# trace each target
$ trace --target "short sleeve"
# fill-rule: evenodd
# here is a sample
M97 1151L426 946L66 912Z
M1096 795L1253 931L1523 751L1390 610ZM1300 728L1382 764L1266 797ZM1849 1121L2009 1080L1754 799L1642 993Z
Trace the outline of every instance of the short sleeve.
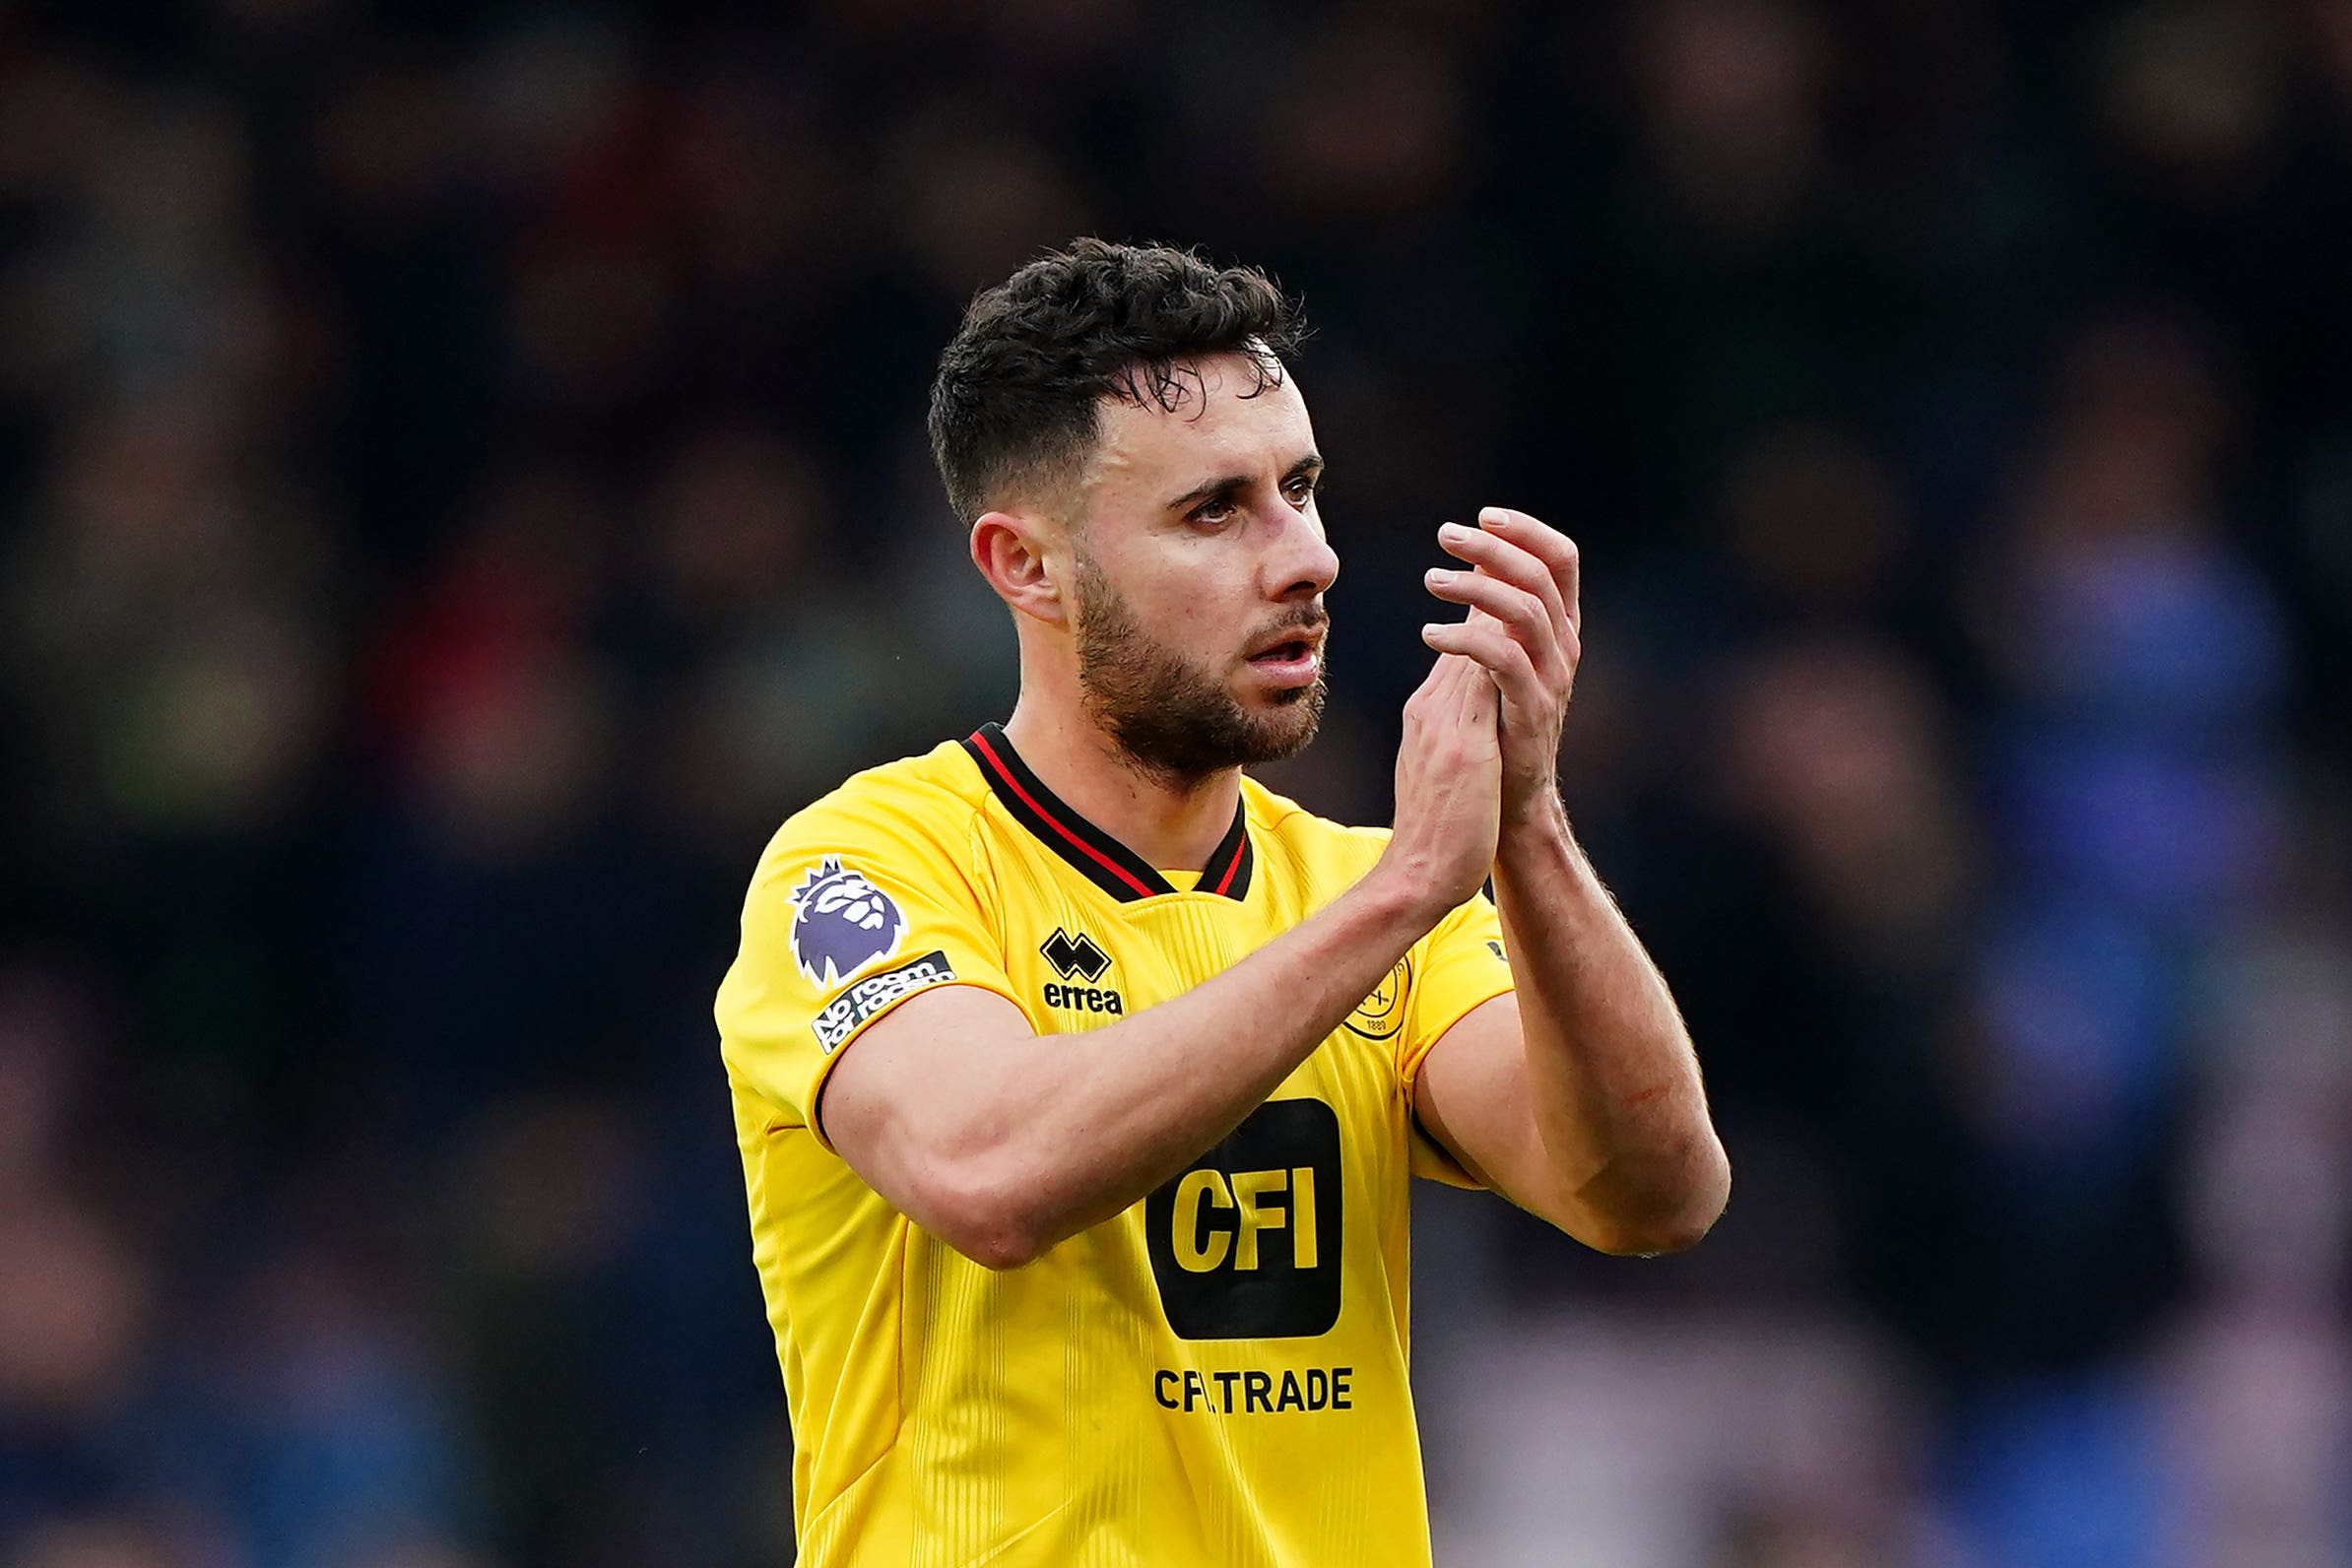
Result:
M1428 1053L1458 1021L1483 1003L1512 990L1513 978L1505 953L1498 910L1482 891L1447 915L1408 958L1414 969L1405 992L1405 1025L1396 1036L1397 1068L1407 1105L1411 1105L1417 1074ZM1411 1167L1414 1174L1458 1186L1474 1187L1478 1183L1415 1122L1412 1132Z
M743 908L741 947L719 990L714 1010L730 1077L830 1147L815 1115L822 1085L848 1045L908 997L947 984L979 985L1016 1001L989 919L968 873L968 855L958 855L937 825L881 804L828 801L787 822L763 855Z

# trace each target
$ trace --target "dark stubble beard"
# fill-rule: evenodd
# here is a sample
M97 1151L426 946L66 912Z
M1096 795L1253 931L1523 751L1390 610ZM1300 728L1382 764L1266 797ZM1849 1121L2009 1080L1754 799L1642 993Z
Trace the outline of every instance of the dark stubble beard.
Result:
M1276 712L1254 713L1234 698L1224 682L1193 665L1146 633L1127 601L1090 555L1080 553L1077 562L1077 646L1079 678L1085 709L1135 768L1162 784L1180 788L1200 783L1217 770L1272 761L1294 755L1315 738L1327 693L1323 667L1312 686L1273 692ZM1255 629L1254 638L1291 627L1310 628L1324 624L1320 607L1299 606L1294 614Z

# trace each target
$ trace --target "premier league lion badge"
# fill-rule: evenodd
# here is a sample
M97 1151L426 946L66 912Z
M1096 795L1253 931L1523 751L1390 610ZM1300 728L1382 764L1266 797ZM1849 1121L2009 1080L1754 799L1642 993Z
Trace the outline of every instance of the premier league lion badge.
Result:
M897 949L907 924L897 905L854 868L844 868L838 856L825 856L788 895L795 915L790 935L792 953L802 973L815 983L829 987L873 961Z

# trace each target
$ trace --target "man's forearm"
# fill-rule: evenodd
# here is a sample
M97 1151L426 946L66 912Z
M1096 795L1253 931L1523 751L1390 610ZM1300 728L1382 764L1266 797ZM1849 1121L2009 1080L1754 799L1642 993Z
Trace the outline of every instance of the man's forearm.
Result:
M1729 1194L1729 1167L1709 1120L1695 1055L1666 984L1574 840L1564 813L1555 807L1536 820L1506 829L1497 855L1495 889L1515 975L1532 1109L1556 1177L1559 1201L1577 1212L1579 1233L1614 1239L1613 1251L1657 1251L1686 1245L1715 1220Z
M1178 1172L1260 1104L1377 985L1434 919L1376 871L1312 918L1208 982L1105 1028L1080 1035L1045 1034L1017 1043L1031 1060L1012 1063L997 1082L1011 1089L985 1110L979 1132L999 1190L1020 1193L1021 1252L1033 1253L1121 1211Z

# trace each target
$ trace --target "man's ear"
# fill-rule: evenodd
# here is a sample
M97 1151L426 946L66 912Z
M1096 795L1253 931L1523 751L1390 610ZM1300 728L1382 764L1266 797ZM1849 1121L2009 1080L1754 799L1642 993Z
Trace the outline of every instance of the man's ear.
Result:
M993 510L982 515L971 528L970 555L987 582L1015 612L1056 625L1066 622L1069 615L1048 554L1060 531L1046 519L1031 513Z

